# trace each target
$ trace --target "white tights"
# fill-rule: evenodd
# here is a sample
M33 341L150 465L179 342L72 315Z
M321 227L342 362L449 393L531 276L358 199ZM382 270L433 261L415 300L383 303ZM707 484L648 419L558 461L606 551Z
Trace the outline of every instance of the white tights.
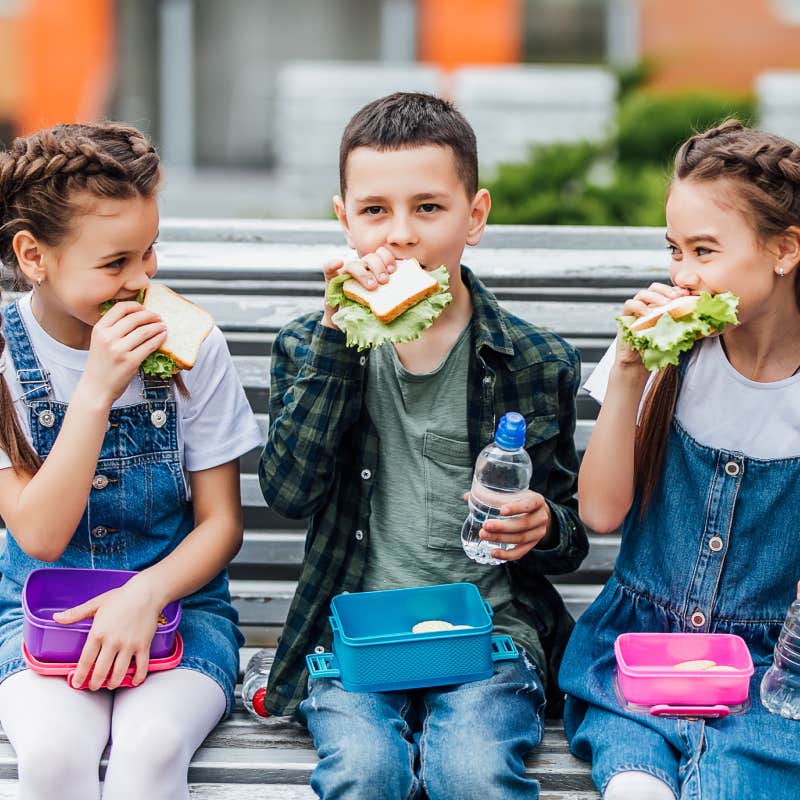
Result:
M670 787L660 779L644 771L635 771L631 770L615 774L608 783L603 794L603 800L676 800Z
M150 674L144 683L134 689L83 691L71 689L64 679L40 676L29 670L17 673L0 683L0 721L17 755L19 773L18 800L113 800L188 800L187 771L192 755L225 712L225 694L219 685L209 677L186 668ZM98 767L110 735L112 742L104 784L99 783Z

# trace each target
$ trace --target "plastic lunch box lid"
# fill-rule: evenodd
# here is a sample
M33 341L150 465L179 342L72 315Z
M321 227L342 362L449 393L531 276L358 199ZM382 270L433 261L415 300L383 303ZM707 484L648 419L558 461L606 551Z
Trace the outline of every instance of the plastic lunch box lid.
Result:
M447 639L490 634L493 628L492 618L493 611L489 603L482 598L476 585L468 582L444 584L367 592L339 593L332 598L330 606L332 614L329 618L332 627L343 643L354 647L423 640ZM410 629L405 632L386 633L352 636L345 632L342 617L346 615L345 609L340 609L339 605L355 606L363 609L376 599L384 602L390 597L390 602L405 603L416 598L423 598L427 595L451 596L463 608L463 602L473 604L472 614L481 618L480 624L463 629L436 631L415 634ZM445 617L449 612L440 610L433 613L441 616L427 616L428 619Z
M614 648L618 668L621 674L631 677L653 677L684 678L688 676L715 679L738 677L750 677L755 671L748 648L743 639L735 634L717 633L656 633L642 632L621 634L615 639ZM677 673L670 664L661 668L657 666L630 664L625 660L626 644L637 639L645 643L649 637L654 643L663 642L668 637L690 637L694 640L726 642L737 660L744 664L724 673L701 670L684 670ZM683 660L698 659L708 657L701 654L687 654Z
M136 571L104 569L90 570L83 568L57 567L33 569L28 575L23 586L22 597L23 616L33 625L40 628L51 628L59 630L82 629L90 630L93 620L89 618L68 624L57 623L52 618L39 616L30 606L28 601L29 585L35 583L41 575L47 574L47 577L55 577L57 573L63 574L67 573L91 572L119 575L127 575L129 579L138 573ZM180 621L181 613L180 604L176 601L167 605L164 610L165 611L176 605L174 617L158 627L157 634L169 633L177 628ZM122 581L117 586L122 586L127 581Z

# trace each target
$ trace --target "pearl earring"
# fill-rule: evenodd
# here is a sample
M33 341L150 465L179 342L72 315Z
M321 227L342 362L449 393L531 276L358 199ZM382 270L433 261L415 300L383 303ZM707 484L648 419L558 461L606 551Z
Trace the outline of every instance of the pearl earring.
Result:
M40 277L39 276L36 280L37 285L40 286L42 285L43 279Z
M780 277L784 277L785 275L785 271L783 267L779 267L777 272Z

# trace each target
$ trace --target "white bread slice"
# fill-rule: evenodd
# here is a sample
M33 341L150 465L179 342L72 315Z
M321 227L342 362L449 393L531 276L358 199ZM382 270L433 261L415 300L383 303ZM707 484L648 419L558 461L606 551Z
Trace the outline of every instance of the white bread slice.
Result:
M379 321L385 324L390 322L406 310L439 290L439 284L435 278L421 267L415 258L396 261L396 270L390 274L388 282L373 290L365 289L356 279L349 279L342 284L342 291L347 297L368 307Z
M647 329L656 325L658 321L665 313L669 313L672 318L676 320L688 315L693 312L699 299L699 296L691 295L677 298L663 305L658 306L648 313L640 317L628 326L630 331L638 331Z
M167 338L158 351L172 358L181 369L191 369L194 365L201 345L213 329L214 321L210 313L173 291L163 284L150 284L146 290L142 305L160 315L167 327Z

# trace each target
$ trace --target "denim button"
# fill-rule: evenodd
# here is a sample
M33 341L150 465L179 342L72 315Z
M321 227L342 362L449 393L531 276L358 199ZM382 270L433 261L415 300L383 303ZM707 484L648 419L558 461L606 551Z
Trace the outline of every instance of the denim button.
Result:
M325 652L325 648L323 646L319 645L314 648L314 652L317 654L321 654Z
M720 551L723 547L723 541L721 537L715 534L709 541L709 547L711 551L715 553Z
M740 471L739 464L734 461L730 461L726 463L724 468L726 473L730 476L734 477L738 475Z
M101 490L105 488L109 484L109 479L104 475L99 474L94 476L92 480L92 486L94 489Z
M94 537L99 538L103 538L108 532L105 526L100 525L94 527L91 532Z
M356 530L355 533L355 539L358 541L362 541L364 537L363 531L361 530Z
M366 357L362 355L359 359L359 362L360 366L364 366L366 363Z
M368 480L371 478L372 474L370 470L365 468L361 472L361 478L364 480Z
M691 619L691 624L695 627L699 628L703 626L706 622L706 618L704 614L698 609L692 614Z

